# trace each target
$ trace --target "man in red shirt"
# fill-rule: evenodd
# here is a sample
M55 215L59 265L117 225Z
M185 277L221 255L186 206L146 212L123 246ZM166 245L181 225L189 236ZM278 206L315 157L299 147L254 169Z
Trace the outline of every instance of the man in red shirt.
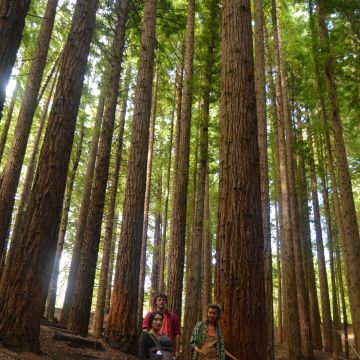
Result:
M164 333L172 340L174 345L173 350L174 355L175 359L179 359L180 355L180 336L181 332L180 323L178 316L174 313L170 312L166 309L167 297L165 294L160 293L155 296L154 301L154 308L158 311L162 313L164 317L162 327L160 330L160 334ZM149 311L145 317L143 322L142 329L144 331L149 331L148 324L148 320L152 312L153 311Z

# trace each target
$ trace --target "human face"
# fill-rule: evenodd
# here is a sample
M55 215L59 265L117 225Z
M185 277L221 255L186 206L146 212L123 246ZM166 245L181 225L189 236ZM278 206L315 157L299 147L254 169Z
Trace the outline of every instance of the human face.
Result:
M156 300L156 302L157 310L162 311L164 311L166 306L166 302L165 298L161 297L158 297Z
M159 314L156 314L152 322L152 329L157 332L161 329L163 321L163 317Z
M207 314L207 319L209 323L214 324L215 324L218 319L219 315L218 310L215 308L209 308Z

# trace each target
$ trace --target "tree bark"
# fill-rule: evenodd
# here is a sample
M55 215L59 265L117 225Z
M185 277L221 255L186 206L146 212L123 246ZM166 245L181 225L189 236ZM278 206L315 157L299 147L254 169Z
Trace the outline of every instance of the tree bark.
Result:
M152 182L152 174L153 152L154 146L155 124L157 113L157 103L158 85L159 69L157 64L157 68L154 81L154 87L152 95L151 116L149 134L149 140L147 160L146 179L146 183L144 205L144 218L143 227L142 244L140 265L139 286L137 314L139 327L141 327L143 316L144 289L145 277L146 258L148 235L149 209L150 205L150 201Z
M360 240L359 231L355 208L352 186L344 141L341 117L337 97L337 93L334 76L332 55L330 49L328 33L326 25L324 9L324 2L321 0L317 0L317 8L319 32L322 51L324 55L323 62L327 89L332 116L332 127L334 138L334 143L337 169L339 176L339 188L341 207L345 233L342 239L343 243L346 275L354 333L355 347L358 353L360 353L360 258Z
M2 112L6 96L6 87L10 77L12 69L15 63L18 49L20 45L23 30L25 23L25 18L30 4L30 0L0 0L0 55L1 53L0 62L0 119L1 121Z
M120 239L118 254L122 254L117 264L112 299L112 304L105 333L105 338L109 344L127 353L138 353L138 336L139 332L137 320L137 309L139 278L139 263L141 256L141 245L144 210L144 201L146 182L146 172L149 132L154 56L156 33L156 0L146 0L144 6L143 28L141 36L141 50L138 68L137 83L135 93L133 123L128 162L128 171L125 189L125 197Z
M30 67L29 74L21 103L20 109L10 153L5 167L0 189L0 217L2 220L0 224L0 257L3 250L3 246L5 242L9 232L16 191L18 185L28 140L34 115L38 102L38 95L45 66L55 18L58 0L48 0L38 37L33 60ZM0 70L1 78L3 75L0 64ZM0 95L0 108L1 106L1 93Z
M254 7L255 31L255 82L257 109L258 133L258 137L260 157L261 195L262 205L262 214L264 241L265 271L265 288L266 298L267 330L268 338L267 347L267 359L272 360L275 358L274 347L274 325L273 306L272 262L271 243L270 220L269 176L268 171L267 136L266 102L265 75L265 54L264 31L264 19L263 0L254 0Z
M80 207L80 211L77 223L76 232L68 278L67 286L62 310L60 322L62 325L66 326L68 321L75 285L76 278L80 260L81 250L82 250L84 234L89 207L92 185L94 174L97 153L104 108L106 83L105 78L103 78L101 82L101 88L94 125L93 132L89 154L82 196Z
M181 113L181 119L177 124L179 136L175 155L172 200L172 209L170 227L170 242L168 268L168 278L167 283L168 289L172 289L168 299L168 308L175 312L181 317L184 266L185 248L186 224L187 195L189 175L190 132L191 126L192 92L194 46L195 0L188 0L188 7L186 33L184 63L184 76L182 100Z
M56 298L57 292L57 288L61 256L65 239L66 231L67 227L72 196L74 186L74 182L77 170L81 157L84 134L84 125L82 123L80 133L79 142L76 149L73 164L71 169L67 176L68 177L65 195L65 199L63 207L60 226L54 263L49 289L45 311L45 318L50 321L54 321L55 309Z
M56 236L60 221L67 172L84 78L91 39L95 23L95 17L98 0L78 0L75 6L74 14L70 31L63 54L57 87L42 150L40 156L29 204L25 215L23 230L17 237L16 241L19 245L15 252L13 264L9 270L7 277L2 279L0 290L0 336L3 346L29 351L40 351L39 341L40 321L44 308L56 247Z
M129 86L131 78L131 66L129 65L126 72L122 97L122 104L120 116L118 135L116 145L115 163L113 169L110 191L109 207L105 229L104 245L100 275L99 287L98 287L96 307L93 323L93 335L97 338L101 338L103 333L103 325L105 309L106 293L109 276L109 265L112 246L114 227L115 211L118 189L120 167L122 159L123 141L126 115L129 89Z
M250 2L246 0L238 2L231 0L222 0L222 35L221 50L222 68L220 142L220 177L218 225L217 264L215 294L223 309L223 328L224 336L227 340L227 349L239 359L267 359L267 341L266 310L264 272L264 245L261 206L260 171L256 109Z

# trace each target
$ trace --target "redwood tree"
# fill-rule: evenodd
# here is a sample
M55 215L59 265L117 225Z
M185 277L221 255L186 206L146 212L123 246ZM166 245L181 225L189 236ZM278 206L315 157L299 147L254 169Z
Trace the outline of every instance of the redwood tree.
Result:
M59 226L65 187L66 177L82 90L92 34L94 27L98 0L78 0L76 3L70 32L64 48L56 91L43 146L41 152L29 203L25 216L22 231L18 233L16 241L19 246L15 252L13 261L6 277L3 277L0 287L0 338L3 345L20 350L40 351L39 337L40 327L40 322L44 309L56 247L57 231Z
M238 358L245 359L267 359L267 334L265 304L264 273L264 251L261 204L259 150L258 146L252 35L250 1L222 0L222 31L221 52L222 66L220 142L220 177L216 282L215 286L216 298L223 308L223 330L228 350Z

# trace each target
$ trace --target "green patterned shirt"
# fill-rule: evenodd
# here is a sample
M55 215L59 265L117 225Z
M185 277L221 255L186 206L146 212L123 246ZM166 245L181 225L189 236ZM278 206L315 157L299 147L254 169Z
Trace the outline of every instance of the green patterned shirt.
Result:
M201 348L205 342L208 334L208 321L203 321L197 323L193 331L192 337L191 338L190 345L194 350L195 346ZM217 356L217 360L225 360L225 353L224 340L223 336L222 331L219 325L217 323L216 328L216 335L217 339L216 346ZM198 353L194 351L193 360L198 360Z

